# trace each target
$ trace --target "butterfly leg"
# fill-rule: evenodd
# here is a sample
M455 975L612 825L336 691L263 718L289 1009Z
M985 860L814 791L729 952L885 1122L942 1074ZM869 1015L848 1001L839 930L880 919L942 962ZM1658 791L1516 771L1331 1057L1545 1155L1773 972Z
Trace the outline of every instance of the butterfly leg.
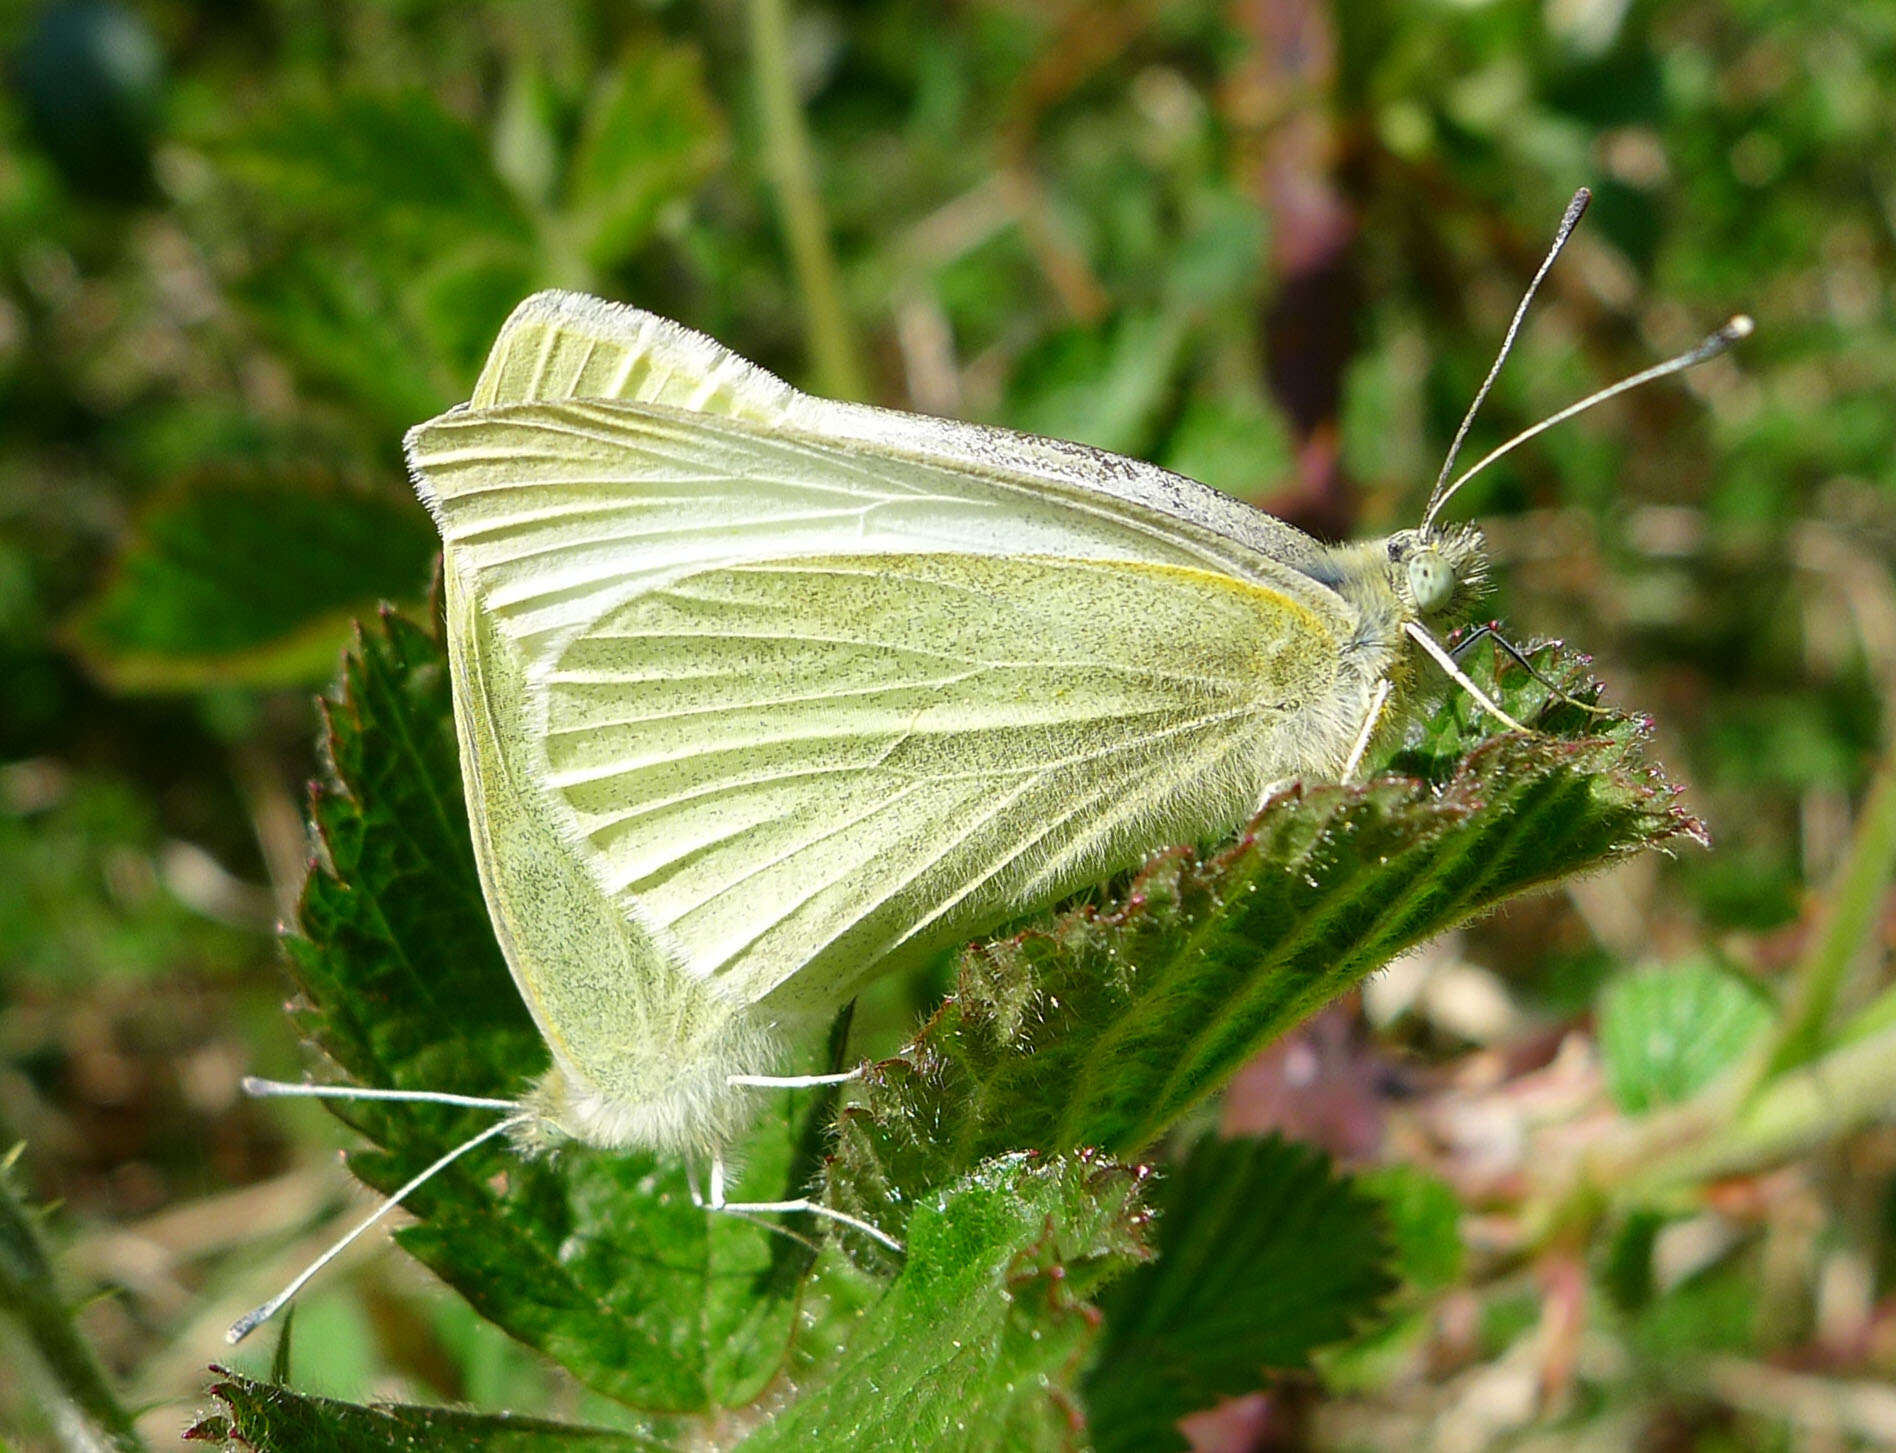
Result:
M1391 683L1383 678L1378 684L1361 729L1348 757L1342 773L1342 781L1347 782L1353 779L1360 765L1391 692Z
M696 1167L695 1157L688 1152L683 1157L683 1166L686 1178L689 1198L694 1207L704 1209L707 1203L700 1188Z
M864 1070L859 1066L846 1072L798 1076L778 1076L738 1074L727 1076L727 1084L734 1087L749 1087L783 1089L794 1089L844 1084L860 1079Z
M1459 662L1462 655L1484 638L1491 639L1499 649L1509 656L1557 699L1582 711L1601 716L1612 716L1611 709L1581 701L1562 690L1540 673L1523 651L1502 634L1494 622L1478 627L1455 644L1449 654Z
M714 1152L711 1160L709 1198L705 1204L707 1210L738 1215L787 1212L808 1214L828 1219L864 1234L899 1254L904 1249L901 1243L866 1221L808 1198L798 1198L766 1202L730 1202L725 1199L723 1159L721 1153Z
M1445 648L1441 646L1429 632L1415 621L1407 621L1404 626L1405 631L1431 656L1450 678L1465 689L1482 708L1511 730L1531 735L1528 729L1510 716L1462 670Z

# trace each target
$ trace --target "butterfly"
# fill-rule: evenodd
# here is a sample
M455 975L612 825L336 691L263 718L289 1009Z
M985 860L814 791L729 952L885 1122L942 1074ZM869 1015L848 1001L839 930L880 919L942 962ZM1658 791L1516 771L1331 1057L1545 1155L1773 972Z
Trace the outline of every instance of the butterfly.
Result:
M757 1087L843 1077L775 1078L786 1048L877 978L1133 867L1157 847L1228 833L1287 778L1346 778L1412 718L1419 674L1431 660L1505 727L1521 730L1458 666L1437 635L1469 619L1486 571L1480 532L1436 520L1468 476L1449 478L1472 408L1417 529L1331 546L1189 478L1087 446L808 396L701 334L648 312L558 291L525 300L503 326L467 403L410 431L405 448L416 488L440 531L454 715L480 877L500 947L551 1054L552 1067L520 1101L451 1099L506 1111L508 1117L436 1164L503 1130L531 1146L562 1140L710 1156L713 1209L839 1211L806 1201L726 1205L719 1152L742 1132ZM1554 417L1712 356L1750 329L1740 317L1699 345ZM1570 205L1537 286L1586 207L1584 191ZM1490 388L1534 293L1530 286L1474 407ZM340 1087L252 1085L261 1092L352 1093Z

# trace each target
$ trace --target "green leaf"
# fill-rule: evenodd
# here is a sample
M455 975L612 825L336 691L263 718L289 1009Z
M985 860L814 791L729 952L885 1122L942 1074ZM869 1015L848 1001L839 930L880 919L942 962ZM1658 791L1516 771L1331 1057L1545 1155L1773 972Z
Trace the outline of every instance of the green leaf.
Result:
M1462 1205L1453 1187L1435 1175L1411 1165L1395 1163L1375 1167L1353 1177L1356 1190L1377 1201L1393 1252L1387 1267L1401 1287L1379 1315L1344 1342L1322 1347L1312 1357L1322 1384L1329 1393L1374 1392L1385 1387L1419 1356L1433 1334L1433 1307L1441 1291L1454 1285L1462 1276L1465 1250L1461 1237Z
M1721 1354L1739 1357L1778 1350L1773 1344L1789 1338L1792 1328L1760 1312L1768 1305L1755 1262L1748 1258L1730 1255L1652 1299L1632 1317L1626 1333L1626 1349L1643 1367L1684 1366L1690 1358Z
M901 1055L869 1069L858 1104L846 1112L831 1180L836 1203L895 1234L917 1189L948 1183L988 1156L1022 1146L1053 1155L1082 1146L1135 1155L1264 1045L1410 946L1518 894L1638 850L1697 835L1697 824L1672 807L1672 791L1639 756L1642 728L1621 718L1600 722L1516 670L1498 686L1511 713L1538 727L1538 734L1491 737L1456 692L1396 756L1410 776L1383 776L1363 785L1294 785L1272 799L1233 846L1209 855L1178 848L1155 857L1122 892L964 956L955 993ZM1578 663L1541 651L1537 666L1556 683L1575 675Z
M595 268L608 269L632 255L645 242L664 207L693 193L722 161L726 146L722 120L704 84L702 59L692 47L646 44L631 47L591 101L569 172L567 204L585 254Z
M383 599L419 598L426 583L435 541L426 516L410 500L359 489L311 469L303 472L231 472L198 479L159 497L141 513L105 587L74 622L75 638L94 669L118 689L178 691L212 685L272 686L319 681L332 675L351 620Z
M165 883L165 832L156 802L118 775L96 770L62 771L49 767L33 810L21 811L12 802L0 807L0 943L6 944L6 992L15 1003L36 994L71 1003L101 992L110 980L152 979L182 971L206 981L218 975L249 972L257 960L257 942L250 932L213 921L181 900ZM268 900L253 900L260 912L269 912Z
M664 1453L665 1445L634 1434L560 1424L506 1414L484 1415L445 1408L384 1404L366 1407L305 1395L218 1369L223 1379L210 1390L227 1412L201 1419L184 1434L186 1440L216 1445L241 1453L440 1453Z
M1170 393L1186 335L1180 314L1147 309L1126 312L1103 326L1069 329L1040 348L1017 368L1007 423L1028 432L1078 440L1101 448L1139 454L1148 448L1157 419Z
M439 413L463 393L472 371L466 354L471 337L496 330L509 304L483 315L444 320L437 291L442 285L479 305L483 285L501 266L468 268L473 286L444 272L463 252L453 248L408 265L384 254L371 258L339 248L298 245L246 282L242 295L261 332L285 355L304 387L317 397L337 399L368 425L368 436L393 440L413 421Z
M1649 1210L1639 1210L1632 1213L1615 1229L1600 1261L1598 1273L1601 1285L1619 1309L1632 1312L1640 1311L1651 1303L1657 1290L1654 1266L1654 1255L1659 1234L1672 1218L1665 1213Z
M457 388L476 376L499 328L518 301L532 291L538 278L528 257L516 249L478 242L444 251L413 275L401 294L403 307L431 357L440 360L440 374L454 378Z
M391 441L414 420L435 414L461 396L508 307L541 279L540 233L493 165L484 137L432 97L418 91L389 94L359 92L281 103L211 149L256 213L261 245L241 294L264 334L289 356L305 385L340 396Z
M1138 1177L1123 1167L1077 1154L1044 1164L1018 1154L989 1164L916 1206L906 1263L885 1297L863 1316L849 1350L829 1378L739 1445L747 1453L834 1447L860 1453L902 1453L951 1448L960 1453L1029 1453L1082 1446L1074 1385L1100 1321L1085 1299L1141 1255Z
M536 213L546 207L555 195L562 163L560 98L542 67L531 57L513 57L495 109L492 148L495 170Z
M234 135L213 145L224 173L245 186L256 203L272 218L291 221L298 230L338 229L360 246L365 227L385 241L425 252L439 242L464 243L479 233L527 240L530 222L494 169L481 136L428 93L416 90L390 94L359 91L274 102Z
M1464 1247L1461 1236L1462 1206L1453 1187L1437 1176L1411 1165L1396 1163L1373 1168L1356 1177L1356 1187L1379 1202L1395 1248L1392 1269L1405 1285L1424 1290L1437 1290L1453 1284L1462 1274Z
M446 665L438 641L398 616L385 616L350 652L339 693L325 704L331 783L316 790L311 811L323 859L306 884L289 956L309 1002L301 1015L307 1034L352 1081L371 1085L517 1096L548 1059L500 956L477 883L458 774ZM691 1204L682 1165L574 1147L537 1161L485 1146L415 1192L405 1204L420 1220L397 1238L488 1318L606 1394L647 1409L693 1413L749 1400L778 1370L791 1332L808 1248L743 1219L709 1216ZM385 1193L492 1119L429 1106L352 1102L338 1111L383 1149L354 1154L351 1169ZM737 1160L744 1168L733 1197L778 1200L810 1176L818 1149L805 1122L822 1111L822 1097L775 1097Z
M1606 987L1599 1010L1598 1038L1610 1094L1621 1111L1633 1115L1688 1099L1732 1065L1775 1017L1766 996L1754 985L1705 958L1692 958L1675 964L1645 967L1622 975Z
M1168 468L1238 496L1252 496L1290 477L1295 461L1295 446L1284 414L1266 401L1240 395L1232 397L1195 397L1188 401L1172 430L1160 462Z
M1085 1383L1089 1422L1098 1453L1187 1448L1175 1425L1182 1416L1261 1386L1266 1371L1304 1368L1313 1349L1345 1337L1394 1285L1385 1268L1391 1250L1376 1202L1332 1171L1327 1157L1312 1148L1275 1138L1226 1140L1206 1136L1161 1181L1154 1195L1156 1258L1113 1287L1101 1304L1106 1317L1105 1344Z

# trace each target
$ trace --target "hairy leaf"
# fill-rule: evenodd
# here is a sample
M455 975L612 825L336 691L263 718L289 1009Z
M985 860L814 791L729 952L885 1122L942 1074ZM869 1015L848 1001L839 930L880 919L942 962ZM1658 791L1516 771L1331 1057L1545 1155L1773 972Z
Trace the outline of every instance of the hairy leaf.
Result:
M1087 1298L1141 1255L1138 1176L1122 1167L1079 1155L1040 1165L1027 1156L1009 1156L928 1197L915 1209L906 1263L885 1297L863 1316L848 1351L829 1378L739 1445L747 1453L834 1447L858 1453L924 1453L951 1448L960 1453L1031 1453L1083 1447L1082 1420L1074 1388L1100 1322Z
M1623 718L1601 723L1516 671L1501 688L1510 712L1540 728L1535 736L1491 736L1457 693L1395 757L1407 775L1382 775L1363 785L1294 785L1270 800L1235 844L1210 855L1177 848L1155 857L1120 894L964 956L955 993L903 1053L868 1070L860 1103L846 1112L831 1181L837 1203L895 1233L918 1188L948 1183L989 1156L1022 1146L1053 1155L1084 1145L1135 1155L1263 1045L1412 945L1526 890L1699 831L1638 752L1643 729ZM1549 679L1573 678L1578 664L1543 650L1538 666Z
M445 663L438 642L399 616L363 631L326 713L331 782L316 789L311 809L322 857L307 883L289 953L308 1000L301 1017L308 1036L355 1083L493 1095L517 1095L548 1061L493 938L477 882L458 777ZM487 1146L416 1191L406 1204L421 1220L398 1237L487 1317L605 1393L644 1408L690 1412L748 1400L776 1372L789 1336L808 1248L742 1219L708 1216L690 1203L683 1167L645 1155L596 1153L579 1147L533 1161ZM427 1106L353 1103L339 1111L382 1149L353 1155L352 1169L385 1193L492 1118ZM743 1155L738 1194L747 1199L778 1199L806 1177L816 1154L804 1122L822 1101L775 1096Z
M1094 1446L1102 1453L1186 1448L1174 1425L1181 1416L1258 1387L1267 1371L1302 1368L1315 1348L1344 1337L1394 1284L1385 1270L1391 1251L1377 1203L1332 1172L1326 1157L1313 1149L1276 1138L1223 1140L1207 1136L1163 1177L1154 1196L1156 1257L1111 1288L1101 1304L1106 1317L1105 1345L1086 1379L1085 1393Z
M1355 1177L1356 1187L1379 1203L1393 1244L1392 1270L1405 1285L1433 1291L1450 1285L1462 1276L1465 1250L1461 1233L1461 1204L1453 1187L1436 1175L1407 1163L1380 1165Z
M186 1441L206 1443L244 1453L440 1453L664 1453L665 1445L630 1433L572 1426L504 1414L485 1415L444 1408L382 1404L366 1407L304 1394L226 1372L210 1391L227 1412L201 1419L183 1435Z

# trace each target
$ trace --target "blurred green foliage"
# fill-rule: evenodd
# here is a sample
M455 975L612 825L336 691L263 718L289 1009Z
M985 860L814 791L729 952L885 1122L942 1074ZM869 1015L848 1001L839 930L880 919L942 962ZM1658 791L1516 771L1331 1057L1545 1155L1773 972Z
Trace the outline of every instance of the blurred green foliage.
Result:
M1644 966L1616 978L1601 994L1597 1029L1609 1091L1620 1110L1634 1114L1687 1099L1711 1083L1760 1037L1773 1017L1769 1002L1754 984L1702 958L1673 964Z
M1554 431L1477 480L1456 508L1489 529L1501 576L1494 608L1522 635L1559 633L1594 653L1615 699L1652 710L1660 751L1717 845L1490 924L1465 946L1542 1026L1577 1024L1601 978L1600 1027L1622 1109L1678 1099L1737 1051L1755 989L1792 964L1879 751L1896 663L1896 12L1875 0L1558 0L1142 3L860 0L793 7L788 66L806 118L848 325L876 400L1081 438L1170 464L1330 534L1409 524L1566 196L1585 183L1597 200L1476 428L1477 449L1746 310L1760 330L1735 356ZM770 185L746 6L730 0L531 5L404 0L23 0L0 15L0 1139L26 1136L39 1192L64 1199L76 1256L126 1295L88 1315L108 1361L139 1401L195 1397L205 1332L183 1310L241 1279L229 1240L202 1231L156 1273L109 1260L108 1229L284 1171L325 1126L236 1109L236 1074L296 1066L270 927L296 890L307 852L298 803L315 727L307 692L332 675L352 615L426 597L433 545L399 468L400 430L458 399L506 309L535 286L587 287L694 324L799 383L810 380L806 301ZM1656 1225L1627 1346L1759 1356L1825 1333L1784 1266L1866 1266L1871 1304L1896 1292L1891 1156L1862 1150L1852 1169L1813 1161L1819 1224L1799 1262L1769 1217L1694 1263L1686 1235ZM465 1328L460 1312L400 1298L370 1303L389 1377L437 1399L529 1380L516 1405L596 1413ZM1773 1423L1713 1369L1658 1392L1607 1379L1596 1426L1650 1415L1688 1446L1766 1446ZM1516 1286L1484 1302L1477 1357L1514 1347L1540 1300ZM1643 960L1702 965L1642 1009ZM1410 1344L1392 1336L1351 1374L1387 1386ZM1407 1047L1443 1073L1454 1048L1422 1033ZM1850 1375L1890 1375L1825 1343L1820 1359ZM315 1212L307 1204L259 1224L286 1239ZM1645 1013L1675 1026L1661 1055Z

